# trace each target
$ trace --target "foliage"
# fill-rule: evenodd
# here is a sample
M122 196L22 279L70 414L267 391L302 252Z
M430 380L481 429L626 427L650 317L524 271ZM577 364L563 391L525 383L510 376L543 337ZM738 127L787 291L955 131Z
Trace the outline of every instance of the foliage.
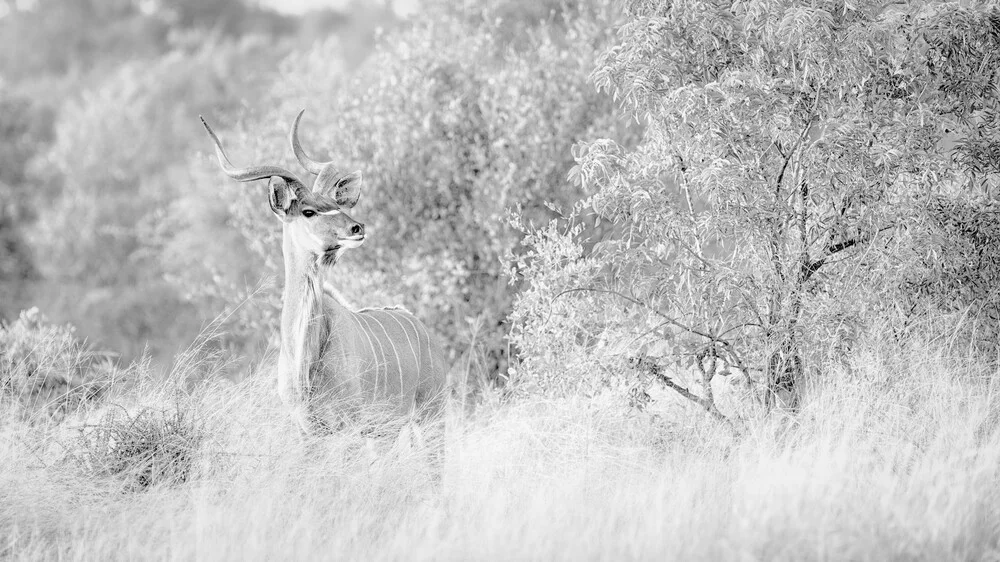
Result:
M274 37L289 33L294 29L297 22L291 17L282 15L272 10L262 8L260 3L248 2L241 0L172 0L168 2L155 2L152 14L166 21L170 26L188 29L214 29L230 36L237 37L260 34Z
M73 327L52 324L35 308L23 312L13 324L0 326L0 403L12 400L29 413L39 412L62 415L73 410L83 402L99 397L109 383L109 376L112 370L105 354L93 351L77 338Z
M21 230L22 226L14 214L5 206L0 206L0 322L12 315L25 299L25 295L28 291L27 285L37 277L31 250L24 240ZM11 190L0 184L0 198L5 198Z
M115 56L120 57L129 53L149 56L160 50L157 44L165 40L166 28L153 18L143 17L136 3L126 0L81 0L70 2L55 0L40 0L28 9L15 10L0 20L0 43L18 47L4 49L0 55L0 65L5 80L20 80L42 73L62 73L77 69L82 65Z
M618 13L613 2L597 1L537 0L464 0L457 2L453 0L427 0L420 5L425 17L457 17L467 24L474 26L482 22L489 22L491 41L504 48L522 49L528 44L535 29L541 25L561 27L580 18L595 18L610 24Z
M34 106L29 99L15 94L0 85L0 183L9 186L18 186L28 180L28 166L31 158L51 141L54 113L46 108ZM28 207L27 202L31 200L25 196L26 201L18 201L22 207ZM18 209L18 213L25 213L28 209ZM10 204L9 200L5 197L5 203Z
M587 87L584 76L599 48L608 43L608 23L595 11L566 21L562 26L538 25L517 49L503 49L494 42L495 22L440 17L416 21L411 28L388 35L377 51L349 81L331 61L341 46L333 40L285 60L269 109L224 139L238 163L277 163L295 170L285 139L290 122L300 108L308 108L300 135L314 158L335 160L346 170L361 169L367 181L361 204L351 215L367 224L370 235L363 248L352 252L335 271L333 280L353 303L369 305L404 303L442 335L454 355L471 349L487 373L501 371L506 360L505 321L512 302L500 256L519 243L521 233L505 224L506 209L518 207L526 222L547 221L554 213L544 202L567 207L582 194L564 182L573 142L596 135L612 135L623 127L612 118L611 104ZM261 268L276 274L280 265L279 228L268 211L262 192L248 198L246 185L226 188L233 198L237 225L259 255Z
M199 311L166 276L205 263L239 272L240 254L227 242L233 238L225 224L225 206L204 204L213 195L184 168L184 157L200 134L190 118L211 108L230 108L240 100L237 95L254 96L254 89L248 85L252 67L281 52L262 42L251 40L235 43L208 43L192 51L176 50L157 59L123 66L97 88L82 93L77 100L67 103L58 119L54 142L37 174L55 195L48 200L33 230L33 242L46 283L37 291L83 331L122 351L131 359L148 349L159 358L173 351L172 346L191 337L216 311Z
M577 291L577 280L597 277L605 267L598 258L585 256L586 250L579 239L583 229L581 225L563 225L553 220L544 227L531 229L519 222L514 223L528 231L523 242L527 250L518 255L512 265L512 273L520 272L528 282L518 296L511 317L511 341L518 347L520 363L511 370L510 375L522 392L555 395L578 394L595 395L605 386L620 380L620 374L602 360L603 352L615 337L608 332L625 325L626 317L622 309L603 305L601 293L594 291ZM566 371L589 374L584 377L566 377Z
M181 0L140 2L131 0L37 0L0 18L0 45L15 46L0 50L0 68L4 79L15 81L37 79L37 75L72 73L111 68L128 60L153 58L169 49L179 30L202 29L236 37L253 33L277 35L290 32L293 26L291 19L240 0Z
M1000 282L1000 211L996 199L958 194L953 196L938 196L929 199L918 224L920 228L913 228L914 246L920 249L910 256L914 263L902 283L908 297L904 304L912 308L908 317L913 318L912 311L928 305L937 311L967 314L971 320L965 324L971 330L969 337L976 341L976 346L988 356L993 355L1000 341L1000 293L996 289Z
M9 318L19 311L27 297L28 285L38 277L31 248L26 242L24 233L26 225L33 217L35 205L41 199L27 180L29 162L35 154L45 149L50 140L53 116L51 112L33 105L28 99L10 94L0 84L0 320Z
M597 86L617 99L625 113L645 125L644 139L634 150L603 138L579 144L571 177L593 194L577 208L572 220L590 209L613 229L585 252L583 241L572 228L539 237L523 275L530 284L516 307L521 345L548 332L553 315L580 318L581 327L561 336L563 341L577 340L547 364L593 355L604 345L603 359L613 373L627 373L628 358L648 356L677 372L711 366L713 375L749 371L763 378L769 401L779 392L794 392L810 361L828 353L858 328L887 301L891 307L899 296L892 291L908 273L900 246L910 239L907 231L930 194L974 190L990 194L997 182L986 154L993 150L999 76L976 65L999 52L996 8L917 2L874 5L774 0L721 7L711 2L626 2L628 17L619 30L620 41L604 53L592 76ZM624 323L607 328L587 321L597 308ZM542 371L527 356L526 377Z

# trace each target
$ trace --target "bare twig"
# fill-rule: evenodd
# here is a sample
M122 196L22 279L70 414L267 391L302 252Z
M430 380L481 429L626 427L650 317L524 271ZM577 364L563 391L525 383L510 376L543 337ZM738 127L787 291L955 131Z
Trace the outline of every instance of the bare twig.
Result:
M644 302L635 298L613 290L593 287L576 287L561 291L552 297L550 303L565 295L576 292L593 292L613 295L644 308L663 318L666 322L687 332L703 337L712 341L717 340L711 335L685 325L660 311L655 309Z

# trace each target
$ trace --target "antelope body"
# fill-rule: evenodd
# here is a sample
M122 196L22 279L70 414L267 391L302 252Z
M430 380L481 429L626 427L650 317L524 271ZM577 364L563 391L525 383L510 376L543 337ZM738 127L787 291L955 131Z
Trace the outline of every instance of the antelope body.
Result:
M323 422L315 418L318 407L329 398L397 400L400 411L406 411L423 402L438 397L446 385L446 368L443 354L421 322L403 308L350 310L324 288L324 268L334 266L346 249L361 246L365 237L364 226L346 214L359 200L362 179L359 171L342 176L331 162L317 162L308 157L299 144L297 131L303 112L298 113L289 135L292 149L300 163L316 177L311 190L290 172L277 166L236 167L231 164L219 140L207 123L201 119L213 141L220 165L227 175L241 183L269 178L269 201L272 212L282 221L282 247L285 271L278 371L278 389L283 401L292 408L304 429Z

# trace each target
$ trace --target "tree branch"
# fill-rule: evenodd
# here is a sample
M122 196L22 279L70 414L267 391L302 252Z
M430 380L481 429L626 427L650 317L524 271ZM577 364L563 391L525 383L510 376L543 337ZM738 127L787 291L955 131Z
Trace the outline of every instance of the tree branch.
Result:
M809 280L828 260L836 254L844 251L858 245L867 243L874 239L878 234L895 227L895 223L880 228L872 233L866 235L848 239L840 242L828 245L826 249L826 255L819 259L811 262L803 267L803 283Z
M815 102L806 121L802 131L791 148L785 156L782 166L776 181L776 188L779 193L784 176L791 161L807 136L817 112L820 97L817 91Z
M735 431L737 431L731 420L721 413L717 408L714 403L699 396L682 386L673 381L670 377L663 373L661 368L656 362L644 357L633 358L635 368L644 370L669 388L673 390L685 398L704 408L711 416L725 424Z
M616 291L592 287L577 287L564 290L558 293L550 300L550 304L559 298L567 294L575 292L593 292L609 294L616 296L646 309L663 318L665 322L690 333L724 345L729 345L727 341L720 340L714 336L683 324L671 317L655 309L644 302Z

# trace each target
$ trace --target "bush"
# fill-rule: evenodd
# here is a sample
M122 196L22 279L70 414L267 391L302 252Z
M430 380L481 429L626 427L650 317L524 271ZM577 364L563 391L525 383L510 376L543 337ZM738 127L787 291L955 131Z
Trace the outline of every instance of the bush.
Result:
M20 405L28 414L38 412L55 415L63 415L73 410L83 402L96 399L108 388L113 370L109 354L92 351L76 337L74 328L68 325L62 326L49 323L36 307L22 312L14 324L0 326L0 402L12 401Z
M54 192L32 233L38 266L47 283L40 285L35 298L53 303L51 315L74 323L81 332L123 352L129 360L147 353L158 359L168 356L219 311L201 311L177 284L165 280L194 270L209 278L205 263L223 270L240 262L238 245L228 243L234 236L225 224L226 208L206 185L194 182L183 158L202 137L195 124L197 115L211 108L228 109L256 94L247 69L283 52L259 40L216 42L209 35L197 49L177 49L156 59L132 62L109 74L101 84L66 103L57 120L55 141L38 165L37 180L47 182Z

